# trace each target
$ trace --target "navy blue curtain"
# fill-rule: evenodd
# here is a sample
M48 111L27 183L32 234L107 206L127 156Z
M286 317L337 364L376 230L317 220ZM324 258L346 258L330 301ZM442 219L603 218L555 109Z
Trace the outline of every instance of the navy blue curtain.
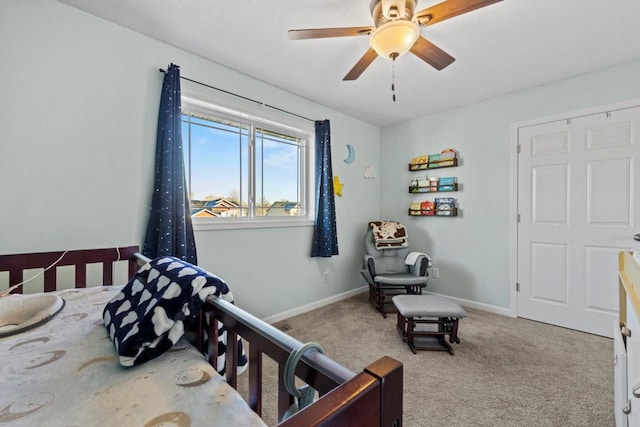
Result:
M316 179L315 183L316 199L316 214L312 244L311 257L330 257L338 254L337 230L336 221L333 180L331 160L330 137L330 124L329 120L315 121L315 161Z
M171 64L164 77L159 112L157 132L154 187L148 225L143 248L143 254L152 259L162 256L169 255L197 265L197 257L186 184L181 129L181 112L180 73L179 66Z

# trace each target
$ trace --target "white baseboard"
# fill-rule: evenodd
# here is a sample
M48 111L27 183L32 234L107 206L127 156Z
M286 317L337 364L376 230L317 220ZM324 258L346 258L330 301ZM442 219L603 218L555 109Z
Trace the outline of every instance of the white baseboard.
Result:
M363 292L368 292L368 286L363 286L358 288L339 294L308 304L277 314L264 318L263 321L267 323L272 324L291 317L308 312L353 296Z
M459 305L484 311L509 317L518 317L513 314L511 309L492 305L473 301L468 300L447 295L434 293L430 292L425 292L425 294L437 295L442 297L447 298L458 303Z
M267 323L272 324L300 314L308 312L364 292L368 292L368 286L363 286L358 288L339 294L302 306L277 314L268 317L262 320ZM509 317L516 317L509 308L506 308L478 302L468 300L441 294L426 292L424 293L441 296L452 300L463 306Z

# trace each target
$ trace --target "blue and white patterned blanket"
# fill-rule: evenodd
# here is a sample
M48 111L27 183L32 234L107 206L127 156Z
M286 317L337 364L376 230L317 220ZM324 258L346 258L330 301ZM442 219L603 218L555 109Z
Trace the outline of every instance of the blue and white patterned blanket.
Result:
M180 338L194 321L208 296L215 295L233 303L233 297L226 283L220 278L194 265L174 257L160 257L146 264L137 273L105 307L103 314L104 325L114 343L120 364L127 367L141 364L158 356L171 348ZM226 329L220 325L218 344L218 364L215 368L223 376L226 368L222 362L226 346ZM238 336L238 364L239 370L247 365L247 359L242 346L241 338Z

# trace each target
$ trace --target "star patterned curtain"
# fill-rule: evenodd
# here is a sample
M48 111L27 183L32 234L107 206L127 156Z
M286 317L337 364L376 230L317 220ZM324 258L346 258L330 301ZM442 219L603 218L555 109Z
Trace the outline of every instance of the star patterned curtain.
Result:
M311 257L330 257L338 254L337 230L336 221L333 180L331 160L330 137L330 124L329 120L315 121L315 161L316 179L315 183L316 199L316 214L312 244Z
M162 256L172 256L197 265L197 256L186 185L181 128L180 68L176 64L171 64L164 76L159 112L157 133L154 186L149 219L143 249L144 255L152 259Z

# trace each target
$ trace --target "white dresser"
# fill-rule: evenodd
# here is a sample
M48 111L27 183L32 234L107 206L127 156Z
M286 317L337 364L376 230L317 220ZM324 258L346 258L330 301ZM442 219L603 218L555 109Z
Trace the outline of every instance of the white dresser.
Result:
M615 399L615 413L616 427L640 427L640 274L640 265L629 252L619 252L619 321L614 325Z

